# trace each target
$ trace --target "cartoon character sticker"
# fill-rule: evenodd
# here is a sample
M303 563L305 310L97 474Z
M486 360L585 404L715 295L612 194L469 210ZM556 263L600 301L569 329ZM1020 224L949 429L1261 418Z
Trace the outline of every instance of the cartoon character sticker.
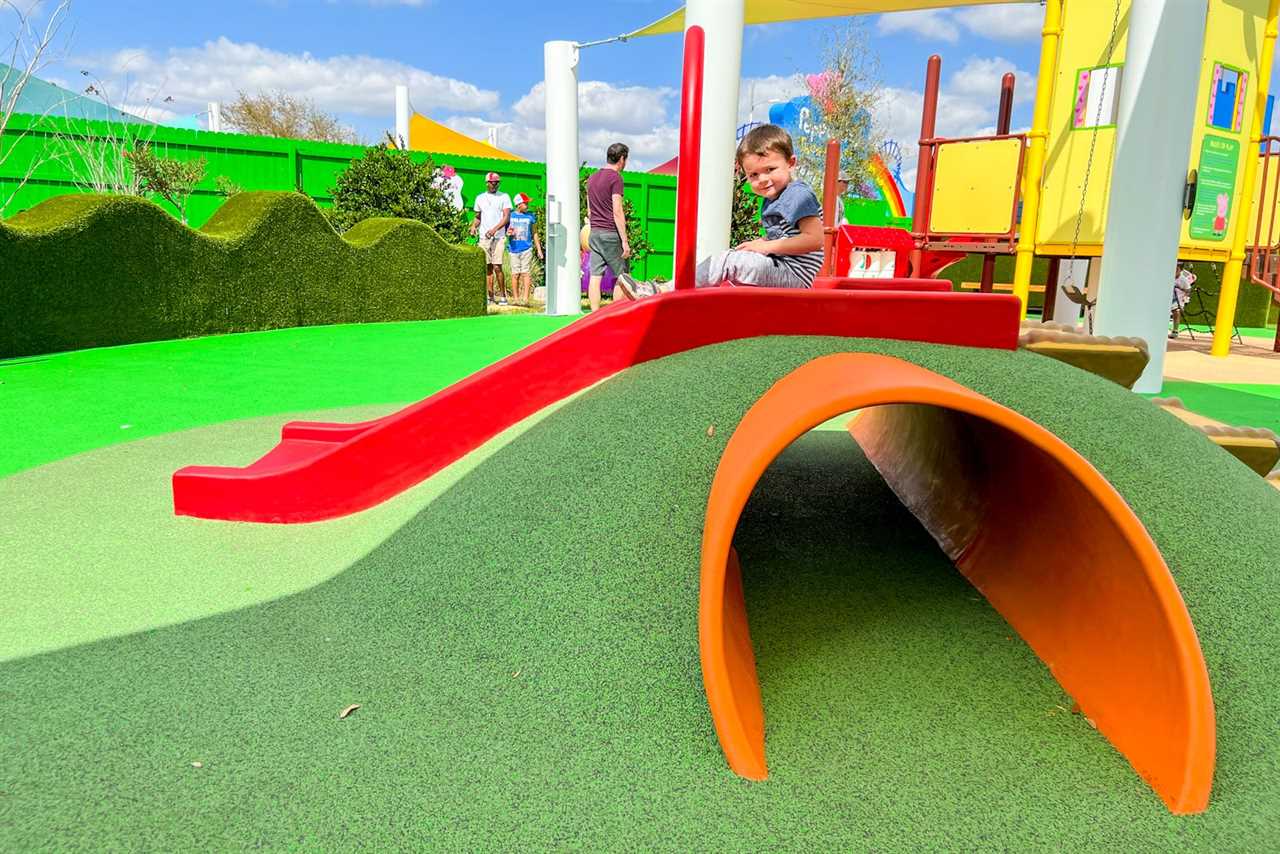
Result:
M1215 233L1224 233L1226 229L1226 221L1229 203L1229 196L1225 193L1219 193L1216 197L1217 214L1213 221L1212 228Z

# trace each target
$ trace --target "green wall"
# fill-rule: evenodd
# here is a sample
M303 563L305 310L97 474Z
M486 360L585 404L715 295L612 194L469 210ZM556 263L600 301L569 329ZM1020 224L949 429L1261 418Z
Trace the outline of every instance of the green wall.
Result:
M153 126L143 131L159 154L181 160L206 158L207 174L188 205L189 224L196 229L203 225L225 201L215 190L215 179L223 174L245 190L301 191L322 207L329 207L337 175L365 150L360 146L284 139ZM58 157L67 151L62 139L70 138L99 155L110 149L110 142L123 128L119 123L21 115L14 115L0 142L0 154L13 150L0 166L0 203L15 191L32 161L40 164L4 212L9 217L54 196L83 191L75 180L83 171L74 158ZM642 277L671 276L674 248L675 176L624 172L625 196L632 201L654 249L636 271ZM545 165L537 162L500 160L453 155L430 155L414 152L411 156L420 161L433 156L438 164L452 164L464 181L463 198L468 207L484 188L484 174L493 169L504 176L502 189L509 193L524 192L539 206L546 192Z

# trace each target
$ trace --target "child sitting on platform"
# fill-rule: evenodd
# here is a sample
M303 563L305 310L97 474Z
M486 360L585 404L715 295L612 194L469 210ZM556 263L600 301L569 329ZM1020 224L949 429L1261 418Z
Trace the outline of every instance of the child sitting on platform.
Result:
M730 250L719 252L702 261L696 270L696 287L726 285L789 288L810 288L823 263L821 207L812 189L804 182L792 177L797 162L789 133L775 125L761 125L745 135L737 149L737 162L754 191L765 199L761 214L765 237L745 242ZM657 284L624 274L618 277L618 291L630 299L652 296L660 290Z

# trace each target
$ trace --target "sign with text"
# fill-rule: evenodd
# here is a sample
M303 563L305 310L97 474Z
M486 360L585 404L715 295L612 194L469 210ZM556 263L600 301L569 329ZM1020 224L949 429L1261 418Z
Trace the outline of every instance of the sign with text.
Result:
M1203 139L1197 171L1197 189L1189 227L1190 238L1219 241L1225 239L1233 203L1239 159L1240 144L1237 140L1206 134Z

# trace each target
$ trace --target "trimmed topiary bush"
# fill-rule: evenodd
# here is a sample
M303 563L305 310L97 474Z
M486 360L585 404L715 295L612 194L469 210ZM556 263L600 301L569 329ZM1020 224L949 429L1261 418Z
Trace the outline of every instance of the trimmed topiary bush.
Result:
M246 192L234 195L199 231L184 227L154 203L135 197L80 194L56 197L0 224L0 357L213 334L339 323L417 320L480 315L485 312L484 259L479 248L451 246L421 222L386 218L365 220L340 237L310 199L298 193Z

